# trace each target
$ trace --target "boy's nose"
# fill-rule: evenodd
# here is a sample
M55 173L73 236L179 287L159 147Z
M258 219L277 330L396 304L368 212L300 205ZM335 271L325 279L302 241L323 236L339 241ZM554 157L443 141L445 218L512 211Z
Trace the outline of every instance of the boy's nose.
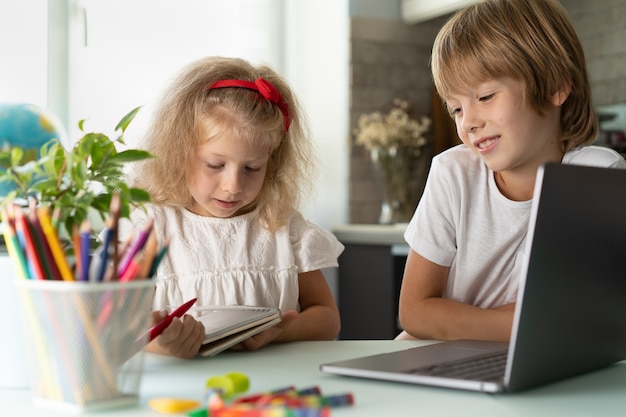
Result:
M477 128L481 127L483 122L475 110L471 109L463 109L463 116L461 126L464 132L469 133L473 132Z

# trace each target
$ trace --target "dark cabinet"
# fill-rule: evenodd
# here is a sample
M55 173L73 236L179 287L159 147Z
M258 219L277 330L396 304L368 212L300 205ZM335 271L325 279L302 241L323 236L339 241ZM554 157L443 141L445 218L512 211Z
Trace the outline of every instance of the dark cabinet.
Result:
M338 239L344 244L345 250L339 258L338 279L337 283L338 295L338 305L341 316L341 326L340 339L393 339L401 330L398 324L398 300L404 267L409 248L403 239L404 225L346 225L333 230Z

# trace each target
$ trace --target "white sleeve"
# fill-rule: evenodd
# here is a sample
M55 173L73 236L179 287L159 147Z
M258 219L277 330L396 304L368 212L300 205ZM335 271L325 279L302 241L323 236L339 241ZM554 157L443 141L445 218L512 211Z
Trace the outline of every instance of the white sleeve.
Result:
M446 167L439 158L435 157L432 162L425 188L417 208L404 234L405 240L413 250L434 263L445 266L450 266L456 252L456 234L455 217L460 203L455 191L459 186L452 183Z

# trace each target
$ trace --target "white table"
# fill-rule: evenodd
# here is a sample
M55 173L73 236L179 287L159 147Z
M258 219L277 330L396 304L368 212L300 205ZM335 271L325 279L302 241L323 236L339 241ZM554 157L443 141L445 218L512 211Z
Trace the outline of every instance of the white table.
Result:
M256 352L225 352L215 357L186 360L147 354L141 389L139 406L82 415L141 416L163 416L148 407L148 399L156 397L176 396L201 400L204 392L204 384L208 377L234 371L245 372L250 378L250 393L266 391L290 385L300 388L318 385L324 394L338 394L350 391L355 395L355 405L351 407L334 409L331 415L364 417L375 416L496 416L500 417L515 416L626 416L626 362L621 362L606 369L520 393L494 395L343 377L325 374L319 371L319 363L403 349L433 342L376 340L371 341L300 342L268 346ZM43 415L51 417L63 416L68 414L33 406L29 389L0 389L0 416L20 416Z

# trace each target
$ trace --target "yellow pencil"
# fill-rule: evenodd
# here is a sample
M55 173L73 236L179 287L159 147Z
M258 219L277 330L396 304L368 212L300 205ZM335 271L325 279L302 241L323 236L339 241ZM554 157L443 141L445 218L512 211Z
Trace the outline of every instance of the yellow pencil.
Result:
M74 279L73 275L68 265L55 229L52 225L48 210L46 207L39 207L37 211L38 217L42 227L42 229L57 265L62 278L65 281L73 281Z

